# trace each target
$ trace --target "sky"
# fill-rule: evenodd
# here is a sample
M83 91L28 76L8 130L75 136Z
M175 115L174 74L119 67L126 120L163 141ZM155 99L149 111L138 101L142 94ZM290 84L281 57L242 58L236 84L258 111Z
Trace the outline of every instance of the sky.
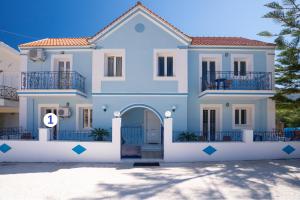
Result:
M136 4L137 0L0 0L0 40L15 48L20 44L31 41L45 38L68 37L78 37L91 36ZM266 30L276 33L280 30L280 25L269 19L262 18L262 16L270 10L263 5L272 0L140 0L144 5L163 18L188 35L193 36L238 36L270 42L274 42L272 38L258 37L257 33Z

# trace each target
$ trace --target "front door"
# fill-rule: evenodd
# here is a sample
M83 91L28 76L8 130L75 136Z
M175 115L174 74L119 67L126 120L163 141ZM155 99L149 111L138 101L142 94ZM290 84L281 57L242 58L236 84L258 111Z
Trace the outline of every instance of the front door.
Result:
M44 124L43 119L45 115L49 113L53 113L53 114L57 115L57 109L55 108L42 107L41 110L41 114L40 118L41 120L40 124L41 122L41 127L43 128L47 128ZM57 138L57 125L52 128L51 129L51 139L56 140Z
M160 122L156 115L152 112L147 110L145 110L145 117L144 121L145 125L145 143L148 144L161 144L161 127Z
M203 111L203 118L202 116L203 122L203 136L209 140L209 141L213 141L215 140L216 130L216 109L214 109L204 108Z

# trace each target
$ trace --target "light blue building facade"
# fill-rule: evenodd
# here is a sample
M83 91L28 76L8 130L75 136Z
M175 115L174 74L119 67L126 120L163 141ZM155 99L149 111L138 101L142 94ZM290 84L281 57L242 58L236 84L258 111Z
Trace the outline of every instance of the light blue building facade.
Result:
M43 127L42 118L47 113L52 112L60 116L55 132L57 138L62 130L88 130L92 128L100 128L111 129L114 112L120 112L123 129L129 131L141 130L144 134L142 139L145 143L152 144L162 143L163 135L163 119L166 111L172 111L174 136L181 131L190 131L201 135L210 136L213 141L217 132L245 129L262 130L271 130L275 128L275 104L269 97L274 96L274 45L258 41L235 37L230 38L202 37L189 37L139 3L95 35L87 38L74 38L48 39L20 45L22 56L22 72L21 88L18 92L20 99L20 126L33 130Z

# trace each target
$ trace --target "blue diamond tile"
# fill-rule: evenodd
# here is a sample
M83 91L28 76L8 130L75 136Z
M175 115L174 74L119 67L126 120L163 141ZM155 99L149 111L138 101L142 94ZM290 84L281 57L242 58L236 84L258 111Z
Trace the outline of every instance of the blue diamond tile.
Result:
M286 146L281 150L288 154L291 154L294 150L295 152L295 148L289 145Z
M214 147L210 146L209 146L204 149L203 150L206 154L211 155L217 151Z
M11 149L12 148L8 145L4 143L4 145L3 143L0 147L0 151L3 153L5 153Z
M72 150L76 153L79 154L80 154L84 152L85 150L86 152L86 148L80 145L75 146Z

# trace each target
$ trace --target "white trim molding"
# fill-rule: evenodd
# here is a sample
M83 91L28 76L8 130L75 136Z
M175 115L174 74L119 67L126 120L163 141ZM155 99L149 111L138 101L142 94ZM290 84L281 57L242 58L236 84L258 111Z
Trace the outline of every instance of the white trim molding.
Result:
M198 77L199 83L199 88L200 90L198 91L202 91L202 86L201 82L202 74L202 61L215 61L216 65L215 68L216 66L216 71L222 71L222 54L199 54L199 79Z
M234 71L234 63L235 59L242 60L246 62L246 72L253 72L254 66L253 68L254 62L253 54L231 54L231 71Z
M79 122L80 117L79 116L80 112L80 108L87 108L91 109L93 108L93 104L76 104L76 130L81 130L79 126L80 123ZM83 129L86 130L90 130L88 129Z
M87 94L84 93L78 90L71 89L67 90L63 89L62 90L52 89L28 89L24 90L17 90L17 94L20 96L78 96L87 97Z
M59 104L38 104L38 118L37 116L38 122L38 126L40 129L41 125L41 108L48 108L57 109L57 113L58 112L59 106ZM58 121L56 126L58 131L59 129L59 118L58 116Z
M275 118L276 114L275 101L269 98L267 98L267 107L266 105L267 109L267 130L270 131L274 130L276 127L275 123L276 119Z
M181 93L186 93L188 90L188 58L187 49L154 49L153 52L153 80L156 81L177 81L178 83L178 92ZM171 77L166 76L160 77L156 74L158 74L158 58L160 55L163 56L172 56L173 58L173 76Z
M52 54L51 57L51 71L58 71L58 69L55 69L59 67L58 66L56 62L56 60L69 61L70 63L70 71L74 70L73 69L73 54Z
M216 122L217 126L216 127L216 131L222 131L223 129L223 105L221 104L200 104L200 130L203 131L203 110L206 109L215 109L216 111Z
M255 126L255 104L232 104L231 109L232 107L232 129L253 129ZM235 110L238 109L245 109L246 111L246 118L247 124L243 125L236 125L235 122ZM249 118L252 121L248 122Z
M190 38L177 30L173 27L168 24L157 16L152 13L141 5L137 5L137 6L122 16L116 19L116 20L103 30L91 38L91 39L88 41L92 43L99 39L103 39L113 32L115 31L124 25L133 18L138 15L141 15L145 17L169 34L171 35L180 41L184 44L188 44L191 42L191 38ZM162 26L163 23L166 27ZM165 28L168 27L169 29Z

